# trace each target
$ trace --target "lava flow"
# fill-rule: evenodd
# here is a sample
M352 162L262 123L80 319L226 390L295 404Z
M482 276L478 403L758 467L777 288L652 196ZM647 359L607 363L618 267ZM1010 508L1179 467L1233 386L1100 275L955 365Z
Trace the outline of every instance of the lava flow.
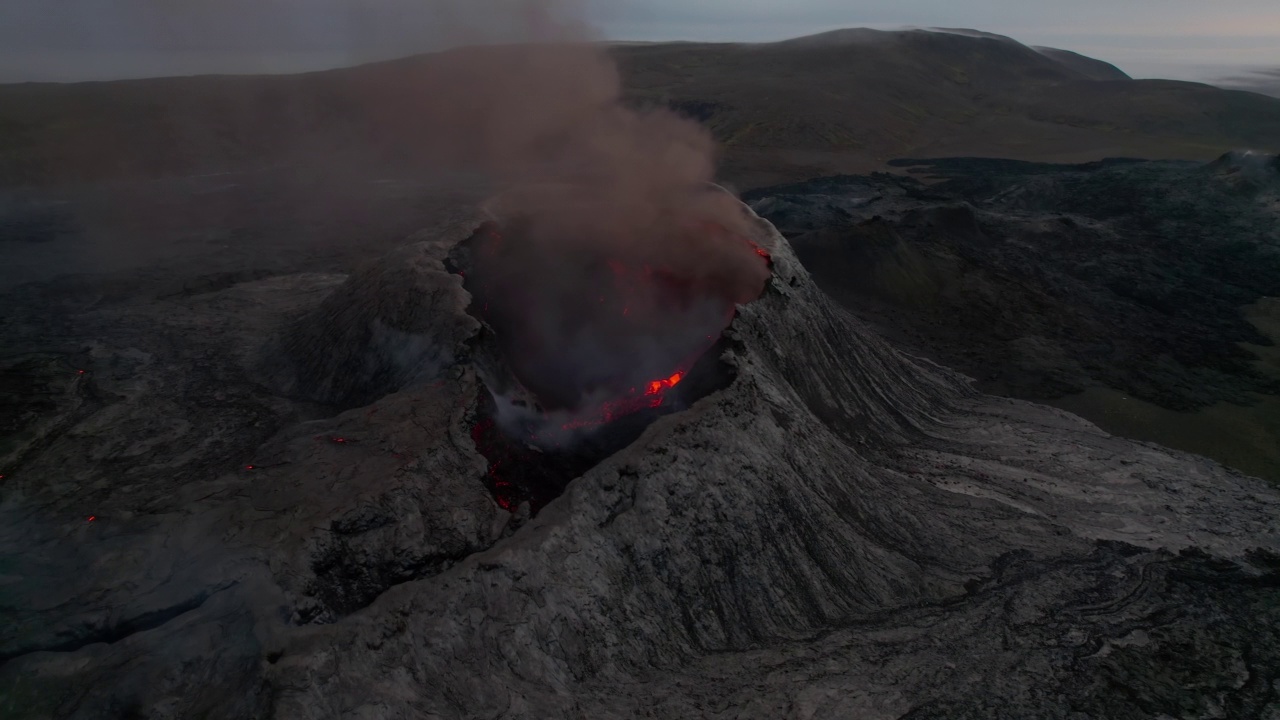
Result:
M567 482L634 440L656 417L679 410L727 382L728 373L711 350L733 318L736 305L758 298L769 275L770 256L762 248L712 222L686 223L674 258L663 258L659 250L673 245L622 246L618 243L573 243L571 252L543 240L528 228L485 223L450 259L473 298L471 312L490 327L496 351L489 367L481 367L488 387L472 435L478 450L489 460L488 483L500 505L511 510L528 500L535 510L560 493Z
M685 373L678 371L669 378L653 381L649 385L645 395L656 396L660 396L663 390L671 388L680 383Z
M670 377L650 382L643 395L637 396L634 387L626 397L606 401L599 406L599 415L577 418L561 424L561 430L574 430L602 425L645 409L655 409L664 405L665 391L678 385L687 373L678 371Z

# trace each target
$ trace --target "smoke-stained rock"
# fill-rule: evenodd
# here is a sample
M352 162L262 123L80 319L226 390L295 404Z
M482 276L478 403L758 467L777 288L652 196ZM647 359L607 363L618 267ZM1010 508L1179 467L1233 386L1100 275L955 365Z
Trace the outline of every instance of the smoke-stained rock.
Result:
M434 257L420 248L413 247L366 265L325 300L277 334L257 355L255 371L267 386L286 396L344 407L360 406L415 383L432 379L466 355L465 343L478 329L478 324L465 314L466 300L460 290L461 280L447 272L440 257Z

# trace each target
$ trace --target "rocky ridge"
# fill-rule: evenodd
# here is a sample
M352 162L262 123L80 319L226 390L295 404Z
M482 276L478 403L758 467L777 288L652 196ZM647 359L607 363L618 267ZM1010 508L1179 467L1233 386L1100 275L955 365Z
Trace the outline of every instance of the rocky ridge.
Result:
M821 293L779 232L744 208L758 244L773 255L774 275L761 299L740 307L724 343L734 381L686 411L657 420L635 443L587 472L533 519L498 509L481 480L486 466L467 433L481 388L465 352L476 333L459 278L444 271L444 257L470 226L445 227L351 276L288 276L242 283L153 307L68 308L68 317L94 332L86 374L72 382L6 472L0 503L6 629L0 640L0 706L15 717L297 718L450 717L1028 717L1268 716L1280 698L1276 611L1280 570L1279 492L1204 459L1112 437L1062 411L975 393L958 374L900 353ZM353 389L333 377L352 367L399 368L383 337L442 359L431 373L383 372Z

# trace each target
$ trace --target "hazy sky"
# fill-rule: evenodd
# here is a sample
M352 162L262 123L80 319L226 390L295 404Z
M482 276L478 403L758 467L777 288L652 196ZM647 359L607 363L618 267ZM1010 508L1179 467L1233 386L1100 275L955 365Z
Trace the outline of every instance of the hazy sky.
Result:
M438 48L443 41L440 27L472 27L500 20L490 3L515 3L519 0L0 0L0 81L92 79L201 72L274 72L326 67ZM682 39L760 41L779 39L838 27L865 26L887 29L909 26L970 27L1008 35L1024 42L1068 48L1116 63L1133 75L1204 79L1236 74L1243 69L1280 68L1280 0L866 0L549 0L562 4L586 4L589 21L604 38L635 40Z

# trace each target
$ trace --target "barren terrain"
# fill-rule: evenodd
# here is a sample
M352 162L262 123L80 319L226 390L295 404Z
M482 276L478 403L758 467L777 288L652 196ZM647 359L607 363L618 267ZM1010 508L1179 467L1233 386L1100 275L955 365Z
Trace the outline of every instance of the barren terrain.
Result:
M1128 79L1105 63L1059 51L1041 52L1000 36L913 31L850 30L773 44L624 44L612 48L633 103L668 105L705 123L723 145L722 178L744 188L841 172L866 172L899 157L983 156L1059 162L1079 162L1117 156L1208 161L1229 150L1245 147L1275 151L1280 132L1280 99L1186 82ZM338 160L367 172L417 172L433 163L423 120L440 112L436 98L420 91L425 78L438 77L451 61L445 53L299 76L178 78L107 83L10 85L0 87L0 185L46 184L132 176L188 175L288 165L332 167Z
M1125 391L1165 413L1202 412L1272 392L1275 199L1221 154L1280 138L1280 100L1186 83L1128 80L1104 63L977 34L851 31L768 45L628 45L616 47L631 105L671 107L706 124L723 144L722 175L742 188L809 180L723 201L769 275L760 296L737 305L703 360L723 376L645 420L621 450L573 458L547 495L509 492L498 463L547 455L531 445L495 460L486 426L496 394L495 335L458 255L492 216L477 205L494 191L472 173L443 170L418 134L436 99L413 92L423 73L442 73L440 55L302 76L0 87L0 690L0 716L18 718L642 718L1272 718L1280 702L1280 496L1262 452L1239 461L1167 435L1144 441L1161 417L1102 427L1060 409L982 391L1046 398L1102 418L1116 403L1096 393ZM967 159L887 165L906 156L985 155L1058 162L1126 155L1185 161L1059 167ZM1224 214L1236 234L1182 231ZM1261 419L1232 415L1243 431L1269 437ZM1062 260L1031 283L1029 267L1048 256ZM812 179L892 167L893 176ZM1201 205L1178 197L1209 187Z
M1243 471L1280 481L1280 431L1275 410L1280 394L1280 376L1275 365L1275 299L1280 293L1280 167L1272 155L1227 155L1212 163L1113 161L1083 165L1054 165L962 158L894 162L929 181L887 174L827 178L753 191L745 197L791 236L801 257L827 292L905 347L970 374L985 391L1060 404L1117 432L1212 456Z

